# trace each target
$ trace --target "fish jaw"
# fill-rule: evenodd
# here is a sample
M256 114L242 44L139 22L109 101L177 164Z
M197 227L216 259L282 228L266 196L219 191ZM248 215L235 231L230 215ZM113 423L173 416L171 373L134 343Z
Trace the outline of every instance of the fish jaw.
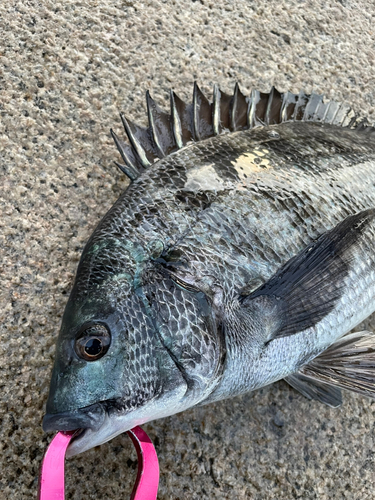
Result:
M152 420L169 416L184 410L195 404L192 400L186 397L186 387L180 385L173 390L139 408L132 410L121 410L120 406L108 401L102 402L80 410L55 414L46 414L43 420L43 431L61 431L81 429L81 432L71 441L66 454L67 458L73 457L94 447L98 446L131 429Z

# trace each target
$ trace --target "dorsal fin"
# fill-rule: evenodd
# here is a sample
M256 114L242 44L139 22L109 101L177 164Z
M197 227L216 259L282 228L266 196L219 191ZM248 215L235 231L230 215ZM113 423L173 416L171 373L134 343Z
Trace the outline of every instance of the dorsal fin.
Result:
M146 95L147 108L148 114L149 126L156 150L159 157L159 159L167 155L172 151L175 150L177 145L172 130L172 116L169 114L162 111L151 97L147 90Z
M182 148L184 143L183 142L183 134L181 122L176 103L175 97L177 97L173 91L170 91L170 98L171 118L172 130L176 145L178 149Z
M124 168L128 167L132 171L138 174L134 177L136 178L139 174L139 171L137 167L137 162L133 152L132 148L119 139L117 135L111 128L110 131L118 150L125 164ZM124 171L121 165L120 169Z
M292 120L292 119L294 112L295 107L298 100L298 95L290 92L286 92L288 93L283 94L283 101L281 109L281 122L284 122Z
M236 82L233 95L230 99L229 103L229 127L231 131L235 131L244 129L248 128L248 100L244 94L240 91L238 83Z
M198 141L202 140L208 137L213 137L212 114L212 105L204 95L198 86L196 82L194 82L193 101L193 127L194 139Z
M148 167L152 161L152 155L153 153L151 143L147 129L145 129L134 124L131 121L127 120L125 116L122 113L120 116L126 133L130 142L134 156L137 160L140 165L144 168Z
M232 97L229 95L221 91L218 86L215 85L213 95L213 127L214 135L217 135L226 131L230 131L230 124L229 115L230 105Z
M295 105L294 111L292 117L293 121L299 121L303 120L304 115L307 104L308 106L309 98L310 96L301 91L298 96L298 99Z
M275 124L280 123L281 117L281 109L283 101L283 95L273 87L272 87L269 95L266 112L265 118L265 122L267 125L271 125Z
M303 119L305 121L312 121L316 120L317 113L318 109L323 101L323 96L321 95L316 94L312 93L308 102L305 108Z
M178 97L176 93L173 92L173 97L175 106L179 119L181 127L182 144L185 145L189 142L193 140L193 104L187 104Z
M370 132L375 129L365 120L360 120L347 104L324 100L323 96L313 93L309 95L302 92L295 94L290 92L282 93L273 87L269 93L253 90L248 98L240 90L238 84L235 85L233 95L226 94L215 85L212 104L206 97L195 82L192 103L188 104L183 101L171 90L170 95L170 113L162 111L147 92L146 97L149 124L148 128L142 128L126 119L124 115L120 114L129 143L124 142L111 130L112 135L125 165L117 165L132 180L139 176L143 170L158 160L183 147L190 142L203 140L219 134L262 126L273 125L289 121L308 121L326 123Z
M254 89L251 94L249 112L249 124L251 128L265 124L265 119L267 108L269 94L260 92Z

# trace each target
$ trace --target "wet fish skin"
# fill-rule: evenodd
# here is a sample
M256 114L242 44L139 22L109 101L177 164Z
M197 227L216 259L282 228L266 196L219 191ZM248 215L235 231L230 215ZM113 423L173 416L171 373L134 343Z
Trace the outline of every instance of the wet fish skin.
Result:
M64 316L58 342L44 427L48 430L70 428L78 421L87 429L69 448L72 456L143 422L182 411L197 404L203 404L250 391L295 373L375 310L374 220L371 211L375 193L375 140L372 132L321 123L293 121L220 135L191 144L159 160L136 177L95 230L84 250ZM296 289L304 301L288 303L294 292L276 295L286 303L281 308L274 295L258 292L286 265L322 235L327 234L341 242L346 234L339 231L342 221L349 220L346 232L352 229L349 218L358 213L362 215L352 223L359 228L339 255L341 267L336 264L335 255L328 257L325 280L304 280L305 289ZM91 325L104 324L112 336L108 352L96 361L88 362L78 357L75 348L76 338ZM322 291L332 298L328 309L316 299ZM276 336L290 325L294 325L293 333ZM332 277L333 289L326 285ZM299 311L297 320L292 316L295 310Z

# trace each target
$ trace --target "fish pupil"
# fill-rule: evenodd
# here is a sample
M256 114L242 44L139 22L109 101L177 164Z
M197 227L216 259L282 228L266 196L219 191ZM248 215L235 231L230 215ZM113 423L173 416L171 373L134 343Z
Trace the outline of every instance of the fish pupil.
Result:
M94 339L89 339L85 344L85 352L90 356L96 356L101 353L102 349L102 342L101 340L97 338L92 338Z

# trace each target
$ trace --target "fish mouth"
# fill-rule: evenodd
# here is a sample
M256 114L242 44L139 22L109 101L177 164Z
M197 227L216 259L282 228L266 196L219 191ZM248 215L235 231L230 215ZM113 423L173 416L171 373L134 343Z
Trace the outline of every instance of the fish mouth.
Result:
M186 393L186 385L180 384L172 390L166 391L162 396L154 398L136 408L127 406L121 398L102 401L86 407L59 413L47 413L43 420L43 431L69 431L80 430L71 441L67 449L66 457L70 458L94 447L98 446L135 427L156 419L167 417L192 406L192 402L189 398L183 403Z
M93 437L97 435L103 427L107 418L107 413L105 407L102 403L97 403L87 407L75 410L52 414L47 413L44 417L42 427L45 432L55 431L77 431L68 448L66 455L68 458L84 451L98 444Z
M78 431L69 445L65 457L70 458L94 447L102 444L110 440L120 434L132 428L145 422L148 418L126 418L125 414L117 415L112 411L106 402L101 402L84 408L55 414L46 414L43 419L42 427L45 432L55 431Z

